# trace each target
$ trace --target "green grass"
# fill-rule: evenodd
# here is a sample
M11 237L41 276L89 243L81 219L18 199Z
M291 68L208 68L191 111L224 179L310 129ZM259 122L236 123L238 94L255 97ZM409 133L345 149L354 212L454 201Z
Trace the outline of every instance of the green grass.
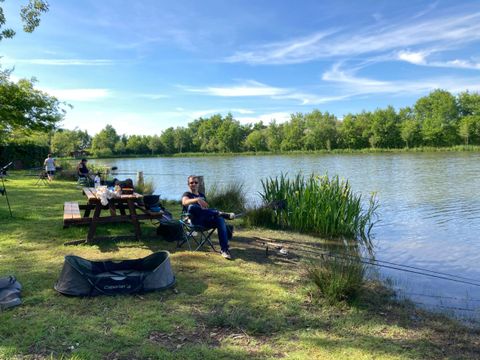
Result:
M36 180L12 173L6 185L14 216L10 220L4 197L0 199L0 275L16 275L23 286L23 305L0 313L0 359L278 359L421 359L460 358L471 359L480 357L479 332L462 326L453 321L417 310L407 303L395 303L383 287L368 282L355 306L346 305L331 306L317 295L318 290L307 278L305 265L318 250L319 239L298 233L257 229L238 228L231 246L235 261L226 261L214 252L188 252L155 237L155 228L146 221L142 226L143 237L141 242L111 240L92 245L64 246L65 241L86 238L87 229L79 227L62 228L63 201L85 201L74 182L55 182L50 186L33 186ZM60 273L65 255L73 254L90 259L127 259L143 257L157 250L170 250L172 266L176 276L178 293L170 291L128 296L84 298L66 297L55 292L53 286ZM264 248L254 239L255 235L266 237L289 248L288 258L271 250L267 258ZM116 236L133 233L132 226L124 225L99 226L100 235Z

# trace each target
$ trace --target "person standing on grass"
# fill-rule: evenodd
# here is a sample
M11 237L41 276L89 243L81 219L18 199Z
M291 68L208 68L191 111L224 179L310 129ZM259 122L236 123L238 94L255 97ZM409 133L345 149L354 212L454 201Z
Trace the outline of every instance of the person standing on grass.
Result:
M56 167L55 160L50 153L44 161L45 170L47 174L47 177L50 182L53 181L55 173Z
M209 228L216 228L221 248L221 256L227 259L232 259L228 243L232 236L232 232L226 227L225 219L235 219L235 213L226 213L213 209L209 209L209 206L206 200L205 194L198 192L199 182L198 176L190 175L187 182L190 191L185 192L182 196L183 211L189 213L192 224Z

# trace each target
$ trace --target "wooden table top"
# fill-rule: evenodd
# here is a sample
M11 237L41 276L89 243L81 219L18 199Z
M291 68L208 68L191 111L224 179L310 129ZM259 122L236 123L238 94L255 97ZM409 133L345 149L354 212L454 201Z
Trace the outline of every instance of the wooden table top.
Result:
M98 200L96 188L88 187L84 187L82 190L85 195L89 201L94 200ZM142 194L136 193L131 194L123 194L119 196L121 197L117 197L114 199L120 199L124 200L133 199L135 200L140 199L144 196Z

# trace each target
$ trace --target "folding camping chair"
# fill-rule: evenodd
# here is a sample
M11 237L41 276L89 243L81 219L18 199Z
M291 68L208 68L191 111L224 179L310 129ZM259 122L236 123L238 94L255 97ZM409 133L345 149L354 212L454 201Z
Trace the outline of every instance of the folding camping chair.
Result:
M44 185L50 185L49 181L48 180L48 176L45 170L43 169L39 171L37 180L35 184L35 186Z
M214 250L212 251L219 252L215 248L212 242L211 237L214 232L215 232L216 228L209 228L198 225L192 224L189 213L183 213L181 216L179 221L182 226L183 230L183 237L177 241L177 247L181 247L183 244L187 243L189 250L192 250L191 243L197 246L194 251L196 251L203 247L206 244L210 246Z

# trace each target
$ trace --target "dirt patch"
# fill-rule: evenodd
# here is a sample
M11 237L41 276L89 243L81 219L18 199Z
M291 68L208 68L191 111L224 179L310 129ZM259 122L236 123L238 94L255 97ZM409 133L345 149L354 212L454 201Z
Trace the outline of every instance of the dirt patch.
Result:
M257 354L261 352L261 347L266 344L271 342L271 339L266 336L252 336L240 330L228 328L200 326L193 329L187 330L177 326L174 331L168 333L156 331L151 332L148 338L150 342L157 344L170 351L176 351L187 345L197 345L201 344L214 348L220 347L224 344L229 344L239 346L252 355ZM284 357L284 354L279 353L274 356L277 358Z

